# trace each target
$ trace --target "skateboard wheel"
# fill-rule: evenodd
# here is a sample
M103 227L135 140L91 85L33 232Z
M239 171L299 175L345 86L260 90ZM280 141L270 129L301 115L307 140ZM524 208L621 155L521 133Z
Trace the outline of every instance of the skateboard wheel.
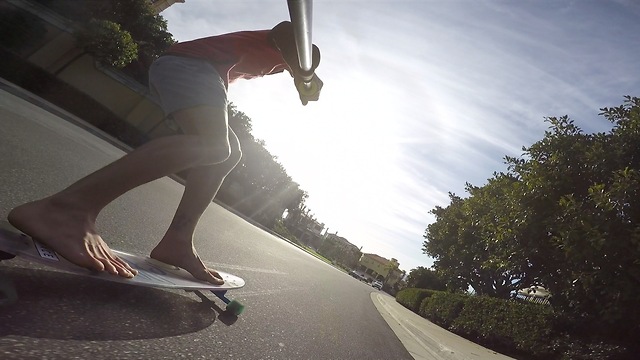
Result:
M232 301L228 303L226 307L226 311L230 312L237 316L238 316L243 313L245 307L239 302L235 300L232 300Z

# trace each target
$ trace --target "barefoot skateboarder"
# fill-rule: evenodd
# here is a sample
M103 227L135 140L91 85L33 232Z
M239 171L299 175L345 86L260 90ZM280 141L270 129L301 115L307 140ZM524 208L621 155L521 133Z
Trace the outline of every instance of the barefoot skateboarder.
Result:
M151 65L149 72L150 89L165 113L179 125L182 134L154 139L116 161L76 182L65 189L48 197L18 206L9 213L8 220L16 228L45 244L76 265L126 278L133 278L137 271L112 252L96 230L96 218L105 206L129 190L156 179L187 170L184 193L169 228L149 256L153 259L185 269L197 279L220 285L224 281L214 269L208 269L200 259L193 245L193 238L199 219L213 199L225 178L241 159L240 143L228 125L227 110L227 86L238 78L248 79L288 71L293 78L302 103L318 100L322 82L313 72L320 60L320 50L313 45L311 73L300 68L292 24L283 21L270 30L239 32L203 38L174 45Z

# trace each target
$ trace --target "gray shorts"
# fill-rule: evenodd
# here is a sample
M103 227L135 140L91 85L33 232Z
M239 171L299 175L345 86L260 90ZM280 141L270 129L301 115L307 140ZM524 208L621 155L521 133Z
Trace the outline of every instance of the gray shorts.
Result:
M227 91L223 81L213 65L204 60L170 55L166 55L157 59L151 66L149 72L149 86L151 95L163 110L167 117L176 111L200 105L206 105L227 108Z

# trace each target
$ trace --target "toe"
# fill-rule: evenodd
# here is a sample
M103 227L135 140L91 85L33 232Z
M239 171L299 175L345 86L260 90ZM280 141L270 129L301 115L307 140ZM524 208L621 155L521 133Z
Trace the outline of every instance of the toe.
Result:
M216 285L220 285L224 284L224 280L222 278L219 274L219 273L213 270L209 269L207 269L207 271L210 276L211 280L208 281L211 282Z
M204 268L200 270L199 270L197 275L193 274L197 279L211 283L215 285L220 285L224 284L224 280L221 279L217 272L209 270L209 269Z
M100 261L103 265L105 271L109 273L114 275L118 275L119 274L119 270L110 260L110 259L102 257L98 257L98 261Z
M107 270L104 263L101 261L97 259L92 257L89 263L85 267L90 268L88 269L96 271L101 272Z

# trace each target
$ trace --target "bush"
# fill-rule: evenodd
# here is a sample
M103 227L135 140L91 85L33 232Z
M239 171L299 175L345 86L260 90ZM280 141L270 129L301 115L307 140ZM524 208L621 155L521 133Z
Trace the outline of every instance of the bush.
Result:
M423 301L420 307L419 314L433 322L445 328L449 328L455 319L457 318L464 307L466 301L469 297L468 295L442 292L437 292Z
M138 45L136 44L128 31L122 29L120 25L111 21L103 20L91 19L88 23L85 28L75 33L78 46L94 56L100 63L118 68L122 68L138 58Z
M433 290L412 288L408 288L400 291L396 294L396 301L414 312L419 313L421 303L422 303L425 298L429 297L438 292Z
M552 307L546 305L455 293L413 288L401 290L395 298L401 304L433 322L463 337L494 350L519 359L567 359L623 360L634 359L639 349L629 345L625 338L614 341L594 334L593 324L581 332L574 328L576 321L555 313Z
M464 306L458 317L451 323L451 330L467 338L476 339L483 344L501 349L513 349L537 356L552 353L551 346L553 338L552 332L555 316L551 307L539 304L518 302L486 297L470 297L465 300Z
M281 236L294 243L300 245L300 243L297 238L293 235L285 225L282 219L277 219L274 225L272 230Z

